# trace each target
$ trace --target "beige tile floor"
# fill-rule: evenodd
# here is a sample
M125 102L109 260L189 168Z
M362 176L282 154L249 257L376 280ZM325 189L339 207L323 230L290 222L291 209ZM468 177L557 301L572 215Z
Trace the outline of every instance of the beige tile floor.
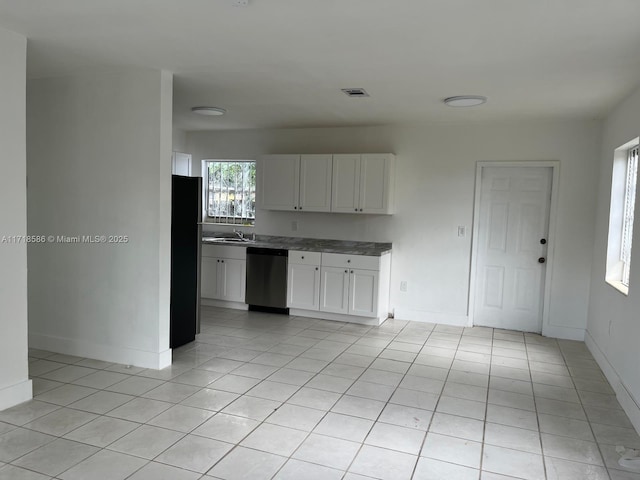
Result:
M616 444L640 449L640 440L584 344L509 331L480 328L464 328L391 320L375 327L204 307L202 331L195 342L174 351L174 364L161 372L32 350L29 367L34 381L35 400L0 413L0 479L115 480L275 479L414 480L593 479L640 480L640 474L625 472L617 464Z

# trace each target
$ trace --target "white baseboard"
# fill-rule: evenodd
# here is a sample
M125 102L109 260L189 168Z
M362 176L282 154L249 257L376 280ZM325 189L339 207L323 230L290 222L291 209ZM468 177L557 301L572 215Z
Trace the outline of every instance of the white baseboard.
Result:
M352 315L339 314L327 312L298 309L290 309L289 313L292 316L296 316L329 320L333 321L337 321L367 325L372 325L376 326L381 324L386 319L381 319L373 317L363 317Z
M241 310L248 310L249 305L242 302L234 302L219 300L205 298L201 297L201 306L210 306L214 307L227 308Z
M568 340L585 341L585 335L586 331L582 328L575 328L565 327L547 324L548 325L543 325L542 335L549 337Z
M152 352L95 343L80 339L74 339L29 333L29 347L33 348L71 355L145 368L162 369L172 364L172 357L171 348L161 352Z
M447 314L400 308L396 308L394 314L396 319L428 323L434 323L455 326L460 326L464 327L469 326L469 317L465 315Z
M618 400L637 432L640 432L640 405L635 400L623 383L616 371L610 363L604 353L587 330L585 337L585 343L587 347L600 367L616 394Z
M0 389L0 410L3 410L27 401L32 399L32 380L26 380L16 384Z

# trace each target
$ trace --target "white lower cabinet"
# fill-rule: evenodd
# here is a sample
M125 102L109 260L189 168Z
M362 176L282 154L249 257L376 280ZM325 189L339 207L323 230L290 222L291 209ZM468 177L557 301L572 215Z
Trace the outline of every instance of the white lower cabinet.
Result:
M203 245L201 265L201 296L205 298L235 302L244 302L245 298L246 272L246 248L231 246Z
M322 267L321 296L320 310L329 312L370 317L377 317L378 303L378 271L355 269L344 269L340 267Z
M289 251L288 266L287 297L287 306L291 308L317 311L319 308L321 254L317 252Z
M288 299L288 308L324 312L330 315L341 316L333 318L348 321L348 316L366 317L370 319L386 319L388 312L388 296L390 269L390 255L379 256L366 256L311 252L289 251Z
M348 296L349 296L349 270L338 267L322 267L321 272L321 288L320 295L321 299L320 304L320 310L326 312L348 314L349 306Z
M246 278L246 261L237 259L226 259L222 258L218 267L217 272L218 276L217 279L219 299L229 301L244 302L245 298Z
M220 258L207 257L203 256L201 260L201 296L207 298L211 298L213 299L218 298L218 277L217 270Z
M319 310L320 274L320 267L311 265L289 264L288 271L288 308L297 308L311 310Z
M378 304L378 285L379 271L368 270L352 269L349 275L349 305L348 314L370 317L377 316Z

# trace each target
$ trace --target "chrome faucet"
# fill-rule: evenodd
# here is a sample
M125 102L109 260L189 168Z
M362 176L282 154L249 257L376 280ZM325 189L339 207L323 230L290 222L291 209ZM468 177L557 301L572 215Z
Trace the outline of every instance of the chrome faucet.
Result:
M233 232L235 234L242 240L244 240L244 233L241 231L234 229Z

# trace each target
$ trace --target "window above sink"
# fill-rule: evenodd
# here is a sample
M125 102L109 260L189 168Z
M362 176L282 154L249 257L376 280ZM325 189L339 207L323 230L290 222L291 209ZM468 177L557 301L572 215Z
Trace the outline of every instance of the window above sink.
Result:
M252 160L228 160L208 159L202 161L203 191L203 223L234 225L253 226L255 222L256 200L256 162Z

